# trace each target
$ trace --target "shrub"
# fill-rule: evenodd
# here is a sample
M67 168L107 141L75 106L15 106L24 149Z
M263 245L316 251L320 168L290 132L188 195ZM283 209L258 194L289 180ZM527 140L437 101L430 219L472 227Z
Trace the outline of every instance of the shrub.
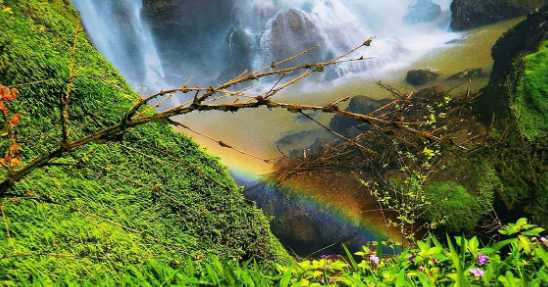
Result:
M426 210L426 217L429 221L442 226L447 232L456 232L473 229L476 225L483 213L482 207L476 198L468 192L466 188L454 182L448 181L440 181L431 183L426 186L426 195L431 203L430 207Z

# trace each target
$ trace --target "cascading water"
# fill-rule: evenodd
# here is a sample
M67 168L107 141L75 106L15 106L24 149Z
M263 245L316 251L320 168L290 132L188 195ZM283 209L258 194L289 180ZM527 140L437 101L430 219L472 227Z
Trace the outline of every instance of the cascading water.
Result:
M163 7L150 0L128 0L112 1L90 0L73 0L81 13L87 31L99 49L115 64L134 87L140 90L164 88L168 85L176 86L188 82L205 85L217 82L246 70L268 67L271 62L317 45L321 47L300 60L308 62L324 60L342 53L369 37L375 37L373 47L362 53L371 60L359 63L341 65L328 74L332 79L351 72L375 71L383 67L404 65L452 39L453 35L445 30L441 14L423 23L410 23L405 20L414 4L433 5L437 2L442 11L447 11L450 0L381 0L369 1L347 0L274 0L162 1L169 4Z
M150 30L141 16L143 4L141 0L121 0L113 1L91 0L74 0L75 5L80 12L86 29L96 46L122 73L135 89L142 91L156 88L165 84L162 80L165 76Z
M365 52L371 60L356 64L340 65L337 70L338 75L384 66L391 63L395 64L414 59L424 53L447 42L452 37L436 19L425 25L413 25L405 21L407 15L414 12L409 10L417 1L386 0L380 1L354 1L348 0L334 1L286 0L254 0L237 6L240 15L251 15L239 19L239 24L256 37L260 39L259 48L255 56L255 63L265 66L274 60L292 55L314 44L321 45L320 50L312 60L320 60L344 53L368 37L376 37L372 48ZM440 1L440 12L448 9L449 1L444 0ZM422 5L436 5L427 0L417 0Z

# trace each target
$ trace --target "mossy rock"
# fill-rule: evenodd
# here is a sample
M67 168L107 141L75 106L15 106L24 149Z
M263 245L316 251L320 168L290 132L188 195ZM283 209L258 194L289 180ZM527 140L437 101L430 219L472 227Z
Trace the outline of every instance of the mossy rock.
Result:
M515 98L511 106L513 112L517 121L517 125L522 134L528 139L533 140L548 136L548 40L545 40L540 46L537 52L526 55L523 59L523 74L516 86Z
M226 259L240 260L254 258L261 261L271 260L286 254L271 233L268 223L260 211L246 199L222 166L189 139L175 132L164 122L155 122L140 127L111 142L90 144L71 154L54 161L51 165L34 171L11 190L12 196L0 199L2 227L0 231L0 285L15 285L33 281L33 274L46 274L55 280L63 277L90 278L98 274L116 274L127 264L138 264L153 259L172 264L215 254ZM70 135L74 139L119 121L127 110L138 98L118 73L91 44L84 32L77 33L80 21L77 13L68 1L56 0L0 0L0 84L17 86L21 94L11 108L21 113L22 120L17 130L25 162L51 149L61 141L59 104L70 75L74 76L72 93ZM6 138L0 138L0 147L6 147ZM71 62L75 68L69 72Z
M502 184L502 189L496 194L495 209L504 220L511 221L523 216L533 218L537 224L548 226L548 211L545 204L548 196L546 182L546 155L548 139L548 7L545 6L509 31L494 45L492 54L495 61L489 85L485 88L476 104L476 108L485 121L492 126L489 142L493 144L480 155L482 161L490 162Z
M530 15L527 19L505 34L494 46L492 54L495 61L489 85L482 94L476 106L486 120L494 121L499 129L515 128L519 135L531 140L539 140L548 134L548 54L547 50L548 40L548 6L535 13Z
M436 181L428 184L425 189L427 197L431 205L426 211L425 215L428 221L450 233L473 230L474 229L484 213L482 206L476 197L470 193L465 187L455 182L449 181Z

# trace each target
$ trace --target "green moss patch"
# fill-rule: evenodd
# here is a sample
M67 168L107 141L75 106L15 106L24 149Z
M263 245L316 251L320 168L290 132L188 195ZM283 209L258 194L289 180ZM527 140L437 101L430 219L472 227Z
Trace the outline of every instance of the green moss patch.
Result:
M537 52L528 55L523 58L524 64L524 71L517 88L516 96L512 106L517 120L517 124L522 134L526 136L529 140L534 140L541 137L545 137L548 133L548 41L544 41Z
M469 193L465 187L454 182L450 181L438 181L430 183L426 187L426 194L432 206L426 212L426 217L430 222L441 225L449 232L458 232L467 230L471 230L474 228L484 212L482 210L482 206L478 201L475 196Z

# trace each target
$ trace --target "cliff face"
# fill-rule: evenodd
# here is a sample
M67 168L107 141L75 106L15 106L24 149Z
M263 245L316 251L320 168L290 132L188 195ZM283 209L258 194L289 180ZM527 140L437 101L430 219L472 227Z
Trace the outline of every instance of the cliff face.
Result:
M548 7L545 7L537 13L530 15L527 19L505 34L494 46L492 54L495 61L490 82L478 103L478 107L488 119L495 117L497 121L514 122L520 134L532 140L546 136L548 132L548 81Z
M226 258L267 260L275 257L279 248L261 212L248 202L217 160L207 155L189 139L173 132L167 124L152 123L135 129L110 143L91 144L44 167L33 172L12 190L13 196L0 199L4 228L0 228L0 285L31 281L33 274L45 274L55 279L61 274L66 277L92 277L98 274L115 274L124 265L155 259L176 264L188 258L201 258L210 253ZM61 140L59 101L71 74L73 79L70 134L73 139L119 121L138 96L127 85L116 70L96 50L83 32L77 33L80 21L76 12L67 0L0 0L0 84L17 86L20 95L12 108L21 113L22 120L17 130L25 162L49 150ZM7 145L3 136L0 141L2 152ZM70 64L75 68L69 73Z
M541 224L546 225L548 221L548 172L546 168L546 149L548 138L548 6L531 15L527 19L505 34L496 44L493 49L494 66L490 82L483 92L476 105L477 110L481 113L486 121L493 124L492 138L494 143L486 159L492 163L502 183L497 196L498 210L510 217L524 214Z
M451 6L452 18L451 27L455 30L464 30L507 19L524 15L546 4L546 0L454 0Z

